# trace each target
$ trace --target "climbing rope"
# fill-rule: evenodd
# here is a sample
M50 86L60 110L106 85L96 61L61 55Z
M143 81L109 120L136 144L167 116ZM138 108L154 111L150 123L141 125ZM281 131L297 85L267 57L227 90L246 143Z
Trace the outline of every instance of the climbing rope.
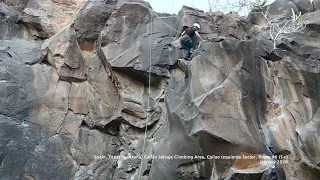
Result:
M151 86L151 77L152 59L152 53L153 31L153 15L154 15L164 24L169 28L174 31L179 33L181 32L173 28L165 22L163 21L161 17L159 17L157 13L152 10L153 9L148 8L151 16L150 26L150 30L149 49L149 70L148 77L149 81L148 90L147 109L147 116L145 124L145 128L143 142L142 156L140 164L140 168L138 176L138 180L140 180L142 175L142 171L143 167L142 168L144 158L144 154L146 149L147 133L148 129L148 123L150 119L150 104ZM171 15L170 17L172 17Z
M158 16L157 13L152 10L153 9L148 8L151 15L150 28L149 50L149 64L148 83L149 83L148 88L147 110L147 117L145 123L145 128L143 142L142 155L140 164L140 168L138 176L138 180L140 180L142 175L142 171L143 167L142 167L146 148L147 136L148 127L148 123L150 119L150 108L151 82L151 77L152 59L152 52L153 34L153 15L154 15L164 24L169 28L175 31L176 32L180 33L180 32L170 26L161 19L162 18ZM217 93L224 101L234 106L232 103L231 103L225 98L218 93ZM224 87L223 86L219 88L219 89ZM198 48L199 48L201 43L200 43Z
M140 168L138 176L138 180L140 180L142 175L142 171L143 167L142 168L144 158L144 154L146 149L147 133L148 129L148 123L150 119L150 104L151 86L151 78L152 60L152 49L153 35L152 37L153 31L153 15L154 15L164 24L169 28L174 31L180 33L179 31L175 29L170 26L159 17L156 12L155 13L152 9L148 8L151 15L150 27L150 31L149 48L149 70L148 77L149 81L148 90L147 109L147 116L145 124L144 138L143 143L142 156L140 164Z
M150 26L150 30L149 49L149 70L148 77L149 81L148 90L147 109L147 116L145 124L145 128L143 142L142 156L140 164L140 168L138 176L138 180L140 180L142 175L142 171L143 167L142 168L146 147L147 135L148 127L148 123L150 119L150 104L151 86L151 77L152 59L152 49L153 35L152 37L153 31L153 15L154 15L164 24L169 28L174 31L179 33L181 32L173 28L165 22L163 21L161 17L159 17L157 13L152 10L153 9L148 8L151 16Z
M144 157L144 155L146 147L147 133L148 127L148 123L150 119L150 104L151 86L151 77L152 59L152 44L153 40L152 36L153 30L153 15L152 11L150 11L151 15L150 30L149 48L149 71L148 78L149 82L148 87L148 91L147 108L147 116L145 124L144 140L143 143L142 157L140 165L139 175L138 176L138 180L142 179L141 178L141 175L143 167L142 168Z
M163 24L164 24L169 28L179 33L181 32L173 28L163 21L161 17L158 16L156 12L155 12L151 9L149 9L149 10L151 14L151 17L153 13Z

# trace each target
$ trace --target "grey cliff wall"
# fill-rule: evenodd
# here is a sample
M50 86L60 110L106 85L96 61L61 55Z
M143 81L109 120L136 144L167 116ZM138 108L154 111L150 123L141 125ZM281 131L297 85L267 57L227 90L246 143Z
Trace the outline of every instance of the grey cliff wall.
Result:
M81 2L76 0L31 0L9 1L4 0L0 6L0 180L59 180L138 179L141 171L141 179L159 180L198 179L210 180L263 179L283 179L318 180L320 175L320 23L318 17L320 13L320 2L278 0L270 5L269 13L271 22L281 22L291 17L291 9L303 13L299 21L307 27L300 33L294 33L276 42L276 50L265 26L266 22L261 13L253 12L244 18L234 13L224 14L220 12L207 13L184 5L178 15L151 13L149 4L141 0L114 0ZM191 61L182 60L182 51L177 40L177 32L167 26L179 30L184 26L189 26L197 21L201 26L200 34L206 39L193 54ZM220 160L207 158L212 155L225 156L235 155L255 157L264 156L285 157L284 161L271 160L274 164L262 164L259 160L231 159ZM119 156L140 156L143 152L146 125L147 131L145 153L147 159L131 158L109 158ZM182 158L164 159L151 157L174 157L175 155L200 158ZM149 62L150 58L152 62L150 69Z

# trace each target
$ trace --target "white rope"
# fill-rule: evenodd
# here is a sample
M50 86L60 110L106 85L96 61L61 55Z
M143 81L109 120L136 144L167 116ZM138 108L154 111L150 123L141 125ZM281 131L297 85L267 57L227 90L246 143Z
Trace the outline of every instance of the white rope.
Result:
M153 16L152 12L150 12L151 14L150 32L149 49L149 65L148 82L148 91L147 108L147 116L145 124L145 128L144 137L143 143L142 156L140 164L140 168L138 176L138 180L140 180L142 175L142 170L143 166L144 156L146 150L147 136L148 127L148 123L150 119L150 107L151 89L151 78L152 60L152 49L153 35L152 37L153 29Z
M158 16L156 12L155 12L151 9L149 9L151 13L155 14L156 17L169 28L179 33L181 32L173 28L166 23L161 19L161 17ZM167 17L162 17L162 18L166 18Z
M151 89L151 78L152 60L152 43L153 39L152 35L153 31L153 14L155 14L158 19L168 27L173 30L179 33L181 33L175 29L171 27L160 18L153 10L148 8L151 14L150 31L150 38L149 56L149 71L148 76L149 80L148 91L147 111L147 116L145 124L145 130L144 134L142 152L142 156L140 164L140 167L138 175L138 180L140 180L142 175L142 170L143 166L144 156L146 149L147 139L148 123L150 119L150 113L149 111L150 107Z

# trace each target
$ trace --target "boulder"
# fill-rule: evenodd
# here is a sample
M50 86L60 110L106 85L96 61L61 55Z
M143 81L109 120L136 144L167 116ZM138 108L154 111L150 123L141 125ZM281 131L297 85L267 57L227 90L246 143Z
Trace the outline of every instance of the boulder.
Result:
M77 165L75 161L71 158L69 147L71 142L62 135L56 135L53 136L48 139L40 146L36 146L33 153L25 163L25 169L26 173L24 178L45 179L55 179L53 178L62 179L69 179L73 177L77 169ZM41 166L34 166L34 164L41 164Z
M22 120L16 119L12 117L4 115L0 115L0 126L2 129L0 133L1 140L0 141L0 145L1 149L0 153L1 161L2 165L0 169L0 179L22 179L26 176L27 177L31 177L24 171L25 162L29 159L38 143L40 143L43 138L37 130L37 126L24 122L22 123L18 122Z
M302 61L302 58L292 53L286 52L280 61L274 62L266 61L263 69L265 79L267 102L266 117L267 121L263 126L263 130L268 145L273 154L279 155L287 157L285 163L281 165L283 168L287 178L289 177L310 178L317 175L320 172L317 170L313 171L309 170L316 168L310 163L314 157L310 159L305 154L310 151L308 149L313 149L314 144L306 145L302 148L301 145L299 148L300 141L296 136L296 129L302 127L314 116L316 116L316 110L319 104L318 100L319 96L316 92L319 87L313 82L317 82L319 77L318 73L314 73L314 69ZM299 132L305 137L310 136L305 134L301 131L297 130ZM303 166L305 166L302 171L298 170ZM296 75L299 71L301 76ZM299 160L299 163L292 163Z
M288 0L277 0L265 7L263 11L265 12L267 11L268 13L268 18L271 22L276 23L282 22L284 20L289 18L291 19L292 14L292 10L296 13L294 14L299 14L299 11L297 7L292 1ZM266 10L268 9L268 11Z
M206 14L204 11L186 6L183 6L181 10L180 10L178 14L179 20L179 28L185 26L192 27L194 23L196 23L200 24L201 28L199 32L201 34L207 34L214 33L218 33L217 30L218 26L212 23L213 19L213 18Z
M106 2L104 1L88 1L81 9L73 22L76 33L77 31L77 36L78 42L81 48L81 49L86 50L90 50L89 51L94 49L94 44L98 37L101 31L104 27L107 20L113 12L116 7L116 2L115 0L111 0Z
M298 12L297 6L291 1L289 0L277 0L275 1L269 5L269 9L268 14L273 15L284 15L288 16L292 14L291 9L292 9L296 12Z
M1 40L0 60L1 66L0 74L1 80L1 96L0 100L1 128L5 128L1 133L1 138L0 142L1 146L1 162L3 165L0 169L0 179L25 179L33 176L25 172L26 163L33 153L37 145L42 143L46 139L50 137L58 129L67 109L67 104L63 104L63 93L60 91L62 83L55 94L51 92L56 90L58 78L55 69L45 64L37 64L33 66L26 65L25 62L32 61L40 57L41 44L36 41L31 41L15 39L16 40Z
M230 37L238 39L245 39L247 32L251 27L251 23L244 18L237 14L231 13L225 14L221 12L215 12L208 14L200 10L185 6L183 6L178 15L180 19L179 23L179 27L187 26L192 27L194 23L199 23L202 28L198 31L206 40L207 38L211 39L218 35L219 36L223 36ZM193 40L196 42L199 40L195 37ZM193 47L197 47L196 43Z
M16 11L12 8L7 6L1 2L0 5L0 39L9 39L12 37L16 36L18 33L19 28L17 24L16 24L18 21L20 17L20 13Z
M320 164L320 156L318 152L319 152L319 137L320 113L320 109L318 109L311 120L305 123L303 123L299 126L296 127L296 130L300 137L303 145L305 148L305 152L309 158L313 161L313 163L319 166Z
M73 27L68 27L58 33L49 39L46 40L42 46L42 50L43 49L47 51L47 59L51 65L56 68L61 79L67 81L83 81L86 79L85 64L85 60L79 45L77 41L76 33Z
M281 179L285 178L282 172L277 169L277 165L275 165L275 160L271 159L271 156L269 156L261 154L251 154L242 152L242 153L238 155L238 159L233 164L225 178L228 179L262 179L260 178L267 179ZM267 158L270 157L270 159Z
M13 8L17 11L21 13L28 3L29 0L17 0L13 1L9 0L3 0L3 3L7 5L12 7Z
M319 32L320 28L320 20L317 18L313 18L319 16L320 12L320 11L314 11L316 12L312 12L304 14L300 17L298 23L305 25L309 28L315 30L317 32Z
M106 178L108 179L112 179L114 169L117 165L116 160L109 157L109 156L118 155L113 153L118 150L121 143L117 137L111 136L104 133L99 130L95 129L90 129L85 126L81 126L78 131L74 140L71 146L71 153L72 157L77 164L77 169L74 175L74 179L83 179L90 178L97 179L101 180Z
M235 13L231 12L227 14L213 13L211 15L213 22L211 22L217 26L218 34L220 36L229 37L237 39L243 40L247 39L248 32L252 26L251 22L250 22L245 18Z
M264 25L266 26L268 22L267 21L267 20L263 14L261 13L263 12L250 12L248 15L248 21L255 25L259 25L263 26Z
M269 153L263 143L263 137L260 136L258 131L252 131L254 126L260 126L263 122L263 109L265 108L263 104L263 87L259 88L261 91L252 91L250 87L257 86L263 79L253 79L260 71L262 60L258 58L258 54L263 54L262 45L231 39L225 39L219 42L207 42L202 44L203 53L193 58L190 65L190 74L186 80L182 72L174 71L172 77L169 82L166 99L168 110L169 129L166 137L155 151L157 156L163 154L167 156L175 154L205 156L215 154L224 155L239 154L243 151L250 151L250 153ZM191 174L183 174L183 177L197 178L197 176L209 178L211 175L211 168L216 167L216 176L222 176L227 169L231 166L234 160L227 160L219 161L206 158L202 160L186 159L182 158L181 160L156 160L152 166L150 177L157 179L172 179L177 172L188 172ZM188 171L189 166L184 166L187 164L194 164L195 171ZM254 58L256 57L255 61L251 61L249 57ZM255 110L246 111L254 107ZM236 133L229 133L231 130ZM205 142L211 142L209 145Z
M91 118L86 118L85 122L92 126L102 126L102 129L105 124L101 123L115 114L120 105L120 98L118 90L113 83L108 77L107 73L102 64L102 61L95 55L91 55L88 60L88 70L87 68L88 76L88 80L84 82L72 82L69 98L69 108L75 113L85 115Z
M151 73L158 76L169 76L169 72L165 65L172 65L177 61L171 57L172 51L170 44L174 39L176 32L164 25L162 21L166 22L170 27L174 27L177 20L177 17L163 17L161 22L155 15L152 15L152 24L151 21L151 14L152 10L149 10L148 4L140 2L125 2L119 5L119 9L116 10L107 21L106 26L102 31L102 36L101 45L106 58L110 63L112 67L125 70L133 70L136 72L146 72L150 70L149 65L151 59L152 62Z
M30 25L34 27L39 31L43 31L43 38L47 38L52 36L58 32L63 28L72 22L75 17L77 12L83 5L84 1L72 0L54 0L50 1L44 0L29 0L22 12L21 22Z
M40 99L45 96L49 89L52 82L51 80L54 79L54 70L46 65L37 65L32 67L25 65L25 62L31 61L39 57L40 57L40 43L35 41L15 40L1 40L0 50L0 54L1 60L0 59L1 69L0 73L1 81L1 107L0 113L10 116L18 116L27 117L29 110L30 102ZM24 121L22 117L21 121Z
M313 1L307 0L290 0L297 6L298 10L302 12L302 14L311 12L319 10L320 5L320 1L318 0L311 0Z

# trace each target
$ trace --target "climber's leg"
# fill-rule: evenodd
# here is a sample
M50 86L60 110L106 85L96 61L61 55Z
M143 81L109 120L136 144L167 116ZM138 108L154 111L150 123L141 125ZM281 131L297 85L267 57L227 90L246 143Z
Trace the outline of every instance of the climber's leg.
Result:
M180 40L180 45L181 43L182 48L186 50L186 54L185 54L187 58L190 58L192 51L191 53L192 49L192 43L191 38L187 35L183 35L185 36L182 36Z
M192 53L193 49L192 45L191 40L190 41L186 41L185 44L187 48L185 49L187 50L186 57L189 58L190 58L190 57Z

